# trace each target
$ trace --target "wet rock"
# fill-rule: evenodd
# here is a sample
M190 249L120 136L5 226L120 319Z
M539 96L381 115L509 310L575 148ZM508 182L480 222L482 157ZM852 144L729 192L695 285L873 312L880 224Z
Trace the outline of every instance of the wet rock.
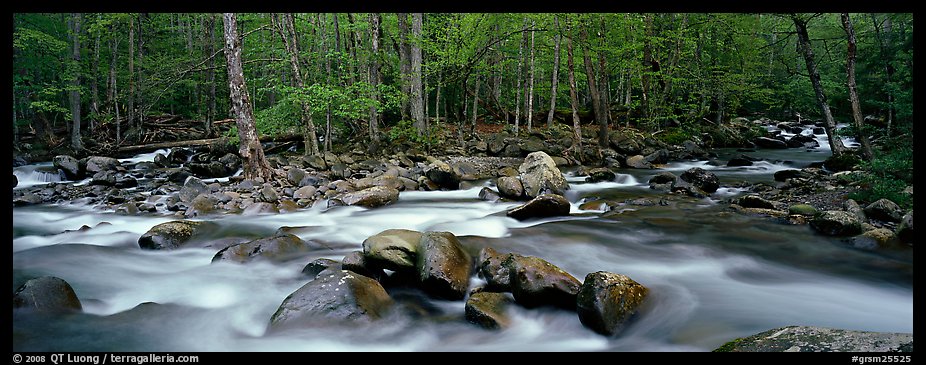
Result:
M314 186L308 185L310 186L304 186L296 190L293 194L293 198L298 200L299 199L312 199L314 196L317 190Z
M490 247L484 247L479 252L479 257L477 262L477 266L480 274L487 283L485 289L491 291L511 291L510 278L510 270L506 263L510 263L512 256L522 257L522 255L511 253L507 253L503 254Z
M751 166L752 166L754 162L750 160L742 157L735 157L730 159L727 163L728 168L729 167Z
M538 151L528 155L518 169L523 187L525 196L532 198L539 196L543 194L550 193L562 195L569 187L568 183L551 157L542 151Z
M627 322L636 311L644 300L648 292L647 288L627 276L602 271L587 274L577 294L576 310L581 323L592 330L605 335L613 335L622 331Z
M84 177L79 167L79 163L77 159L71 156L67 155L58 155L53 158L53 164L55 168L59 169L64 172L65 176L68 180L79 180Z
M87 175L91 175L101 171L112 171L119 167L120 163L117 159L109 157L99 156L91 156L86 159L85 162L79 162L79 164L85 164L84 170Z
M876 228L878 229L869 230L857 236L851 237L849 240L854 247L862 249L875 249L888 247L893 245L896 240L896 237L893 231L885 228Z
M792 215L813 216L819 213L817 209L811 205L805 204L795 204L790 206L788 212Z
M665 149L660 149L644 157L645 161L651 164L667 164L669 157L669 152Z
M586 177L585 181L590 183L606 181L613 181L616 175L610 170L606 168L594 168L587 172L588 176Z
M229 246L221 250L213 257L212 262L225 261L244 263L260 258L275 262L283 262L300 256L304 253L312 249L310 245L299 237L292 234L279 234L274 236L262 238Z
M695 167L687 170L681 174L680 179L687 182L709 194L715 192L719 187L719 182L717 176L714 174L701 168Z
M788 148L787 143L784 141L778 139L765 137L759 137L752 141L759 147L773 149L784 149Z
M227 153L217 160L225 167L226 176L227 175L233 174L239 170L241 166L241 162L240 158L236 155L232 153Z
M911 211L906 215L905 214L897 228L896 235L901 242L913 245L914 234L913 227L913 211Z
M374 263L383 268L395 271L404 271L413 270L416 264L418 252L418 244L422 237L422 233L417 231L402 229L389 229L376 234L367 238L363 243L363 254Z
M181 201L185 203L189 203L199 195L202 194L207 194L211 191L208 186L198 178L191 176L185 182L179 193L179 197Z
M471 181L479 179L481 175L474 165L465 161L456 161L449 164L452 170L454 175L458 176L460 180L467 181Z
M363 252L359 251L354 251L347 254L342 260L340 269L344 270L348 270L377 280L385 276L385 274L381 268L374 265L369 262Z
M279 196L271 184L265 182L256 197L256 200L260 202L275 203L279 201Z
M114 172L110 171L101 171L94 174L90 182L91 185L114 186L116 181L116 176Z
M786 170L781 170L774 173L774 181L785 181L789 179L798 178L806 178L811 175L800 170L792 169Z
M745 208L755 208L772 209L776 209L776 205L772 202L761 197L757 195L746 195L736 199L736 204L737 204Z
M136 204L131 202L129 202L118 205L115 210L115 213L119 214L128 215L135 215L139 212L139 208Z
M347 205L364 206L362 207L372 208L394 203L398 200L399 192L398 190L388 187L382 186L376 186L359 191L347 193L340 196L339 200Z
M188 163L186 165L195 176L202 178L214 178L223 177L228 175L226 168L221 162L216 161L212 161L207 163Z
M650 183L651 188L655 185L667 184L674 185L678 179L675 175L670 172L660 172L649 180L649 185Z
M913 333L894 333L857 331L806 326L788 326L773 329L754 335L733 340L717 348L713 352L912 352L913 340Z
M161 167L168 167L170 166L170 162L167 157L164 154L160 153L156 153L153 159L153 162L157 165Z
M266 202L256 202L249 205L242 210L242 215L249 215L272 214L279 213L279 209L274 204Z
M169 182L180 184L184 184L188 177L193 175L185 168L178 168L176 169L170 169L167 174L167 178Z
M478 195L479 199L486 201L492 202L496 202L501 198L499 194L493 190L487 187L483 187L480 191Z
M162 223L154 226L141 236L138 241L139 247L143 249L162 250L176 249L181 247L193 237L198 227L206 224L202 222L184 221L174 221Z
M628 167L632 168L643 169L651 169L653 168L652 164L646 161L644 156L640 155L634 155L626 158L625 163Z
M428 167L428 168L425 172L425 176L440 187L445 189L454 190L459 189L460 177L454 173L452 168L445 162L438 160L434 160Z
M304 179L306 174L304 170L295 167L288 170L286 176L287 180L291 185L296 186L300 186L300 184Z
M342 263L335 260L324 258L320 258L312 261L305 266L301 273L310 277L315 278L318 274L330 269L334 268L340 270L341 264Z
M422 288L431 295L452 300L458 300L464 298L468 287L472 264L471 258L465 251L455 236L449 232L423 232L417 247L417 256L416 267Z
M517 177L503 176L497 179L497 187L501 196L512 199L521 199L524 194L524 188L521 182Z
M465 317L467 321L488 329L503 329L510 326L511 320L507 315L508 308L514 302L508 294L488 292L480 292L471 295L467 300L465 306Z
M868 220L864 211L856 201L852 199L849 199L844 202L844 210L849 213L853 215L861 222L866 222Z
M861 233L861 223L856 216L845 211L839 211L832 210L825 211L818 215L810 222L810 226L822 234L832 236L849 236Z
M12 186L14 189L17 185L18 187L18 179L14 173L13 178L13 182Z
M514 208L506 213L507 216L521 221L534 218L540 218L556 216L569 216L570 204L564 197L554 194L545 194L535 198L520 206Z
M381 285L374 279L345 270L332 271L327 275L323 273L285 298L270 320L270 330L274 331L290 327L300 327L316 325L320 322L343 321L369 322L382 318L387 313L394 303Z
M194 217L198 217L210 214L214 212L216 208L215 207L218 202L212 195L200 194L190 203L185 215L189 218Z
M51 276L45 276L34 278L27 281L16 290L13 296L13 308L41 312L73 312L82 310L82 305L72 287L64 280L60 278Z
M121 177L117 177L114 184L114 187L121 189L136 187L138 186L138 180L131 176L123 176Z
M900 222L904 214L902 209L894 202L885 198L882 198L870 204L864 208L865 215L869 218L889 222Z
M548 305L571 309L576 309L576 296L581 285L577 279L565 271L541 258L530 256L519 256L511 255L503 264L509 268L511 290L517 303L525 307L530 308Z

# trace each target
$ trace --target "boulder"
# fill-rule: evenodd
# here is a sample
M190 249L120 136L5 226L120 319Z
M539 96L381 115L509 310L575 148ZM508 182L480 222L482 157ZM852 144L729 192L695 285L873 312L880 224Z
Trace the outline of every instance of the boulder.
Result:
M324 160L323 156L316 154L317 155L305 156L303 157L303 161L307 166L312 168L316 170L327 170L327 165Z
M495 191L487 187L483 187L480 191L478 195L479 199L486 201L492 202L496 202L501 198L499 194Z
M475 166L469 162L463 161L454 161L450 165L454 174L459 177L460 180L471 181L479 179L481 175Z
M509 294L488 292L480 292L471 295L467 300L465 306L465 317L467 321L488 329L503 329L510 326L511 320L507 315L508 308L514 302Z
M375 186L359 191L346 193L338 197L340 201L347 205L364 206L362 207L372 208L394 203L398 200L399 191L393 188L382 186Z
M664 172L659 173L650 179L649 183L652 188L655 185L667 184L674 185L678 179L675 175L670 172Z
M791 169L781 170L774 173L774 180L783 182L789 179L796 178L806 178L811 175L801 170Z
M183 221L172 221L159 224L154 226L141 236L138 240L139 247L143 249L160 250L167 250L180 248L191 239L199 228L207 223L181 220Z
M239 157L235 154L231 153L227 153L217 160L225 167L226 175L233 174L239 170L241 166L241 161Z
M861 222L867 222L868 219L862 207L853 199L847 199L844 203L844 210L849 213L853 215Z
M752 141L759 147L773 149L784 149L789 147L786 142L778 139L765 137L759 137Z
M381 285L374 279L345 270L329 270L301 287L285 298L270 320L270 330L274 331L290 327L304 327L332 321L370 322L381 318L387 313L394 303Z
M189 203L199 195L202 194L208 194L210 190L208 186L198 178L191 176L184 183L179 193L179 197L181 201L185 203Z
M362 251L353 251L344 256L341 262L341 269L351 271L361 275L376 279L382 278L385 274L381 268L371 264Z
M651 169L653 168L652 164L646 161L644 156L640 155L634 155L626 158L625 163L628 167L632 168L643 169Z
M511 253L502 254L490 247L484 247L479 252L479 257L477 263L479 273L487 283L485 289L491 291L511 291L510 280L510 273L509 268L505 263L509 263L512 256L522 257L522 255Z
M699 167L693 167L681 174L680 179L687 182L709 194L715 192L719 187L719 182L716 175Z
M55 168L60 169L68 180L79 180L84 176L81 172L79 167L79 163L77 159L71 156L67 155L58 155L53 158L53 164Z
M727 166L730 167L751 166L753 165L753 161L752 161L741 156L740 157L736 157L732 158L727 162Z
M737 204L745 208L754 208L773 209L777 209L774 203L759 196L750 194L743 196L735 200Z
M440 160L434 160L428 167L428 168L425 172L425 176L440 187L445 189L454 190L459 189L460 178L447 163Z
M525 307L530 308L548 305L571 309L576 309L576 297L581 284L576 278L558 267L540 258L531 256L518 256L512 255L502 264L508 267L510 277L509 277L512 293L517 303Z
M668 163L669 155L668 151L665 149L660 149L644 157L645 161L651 164L664 164Z
M903 217L900 224L898 226L896 232L896 236L901 242L913 245L914 236L913 225L913 211L911 211Z
M870 332L806 326L788 326L773 329L750 336L733 340L717 348L713 352L880 352L913 352L913 333L905 333Z
M256 202L245 207L241 214L244 215L249 215L272 214L279 213L279 210L276 205L266 202Z
M13 204L19 206L29 205L42 203L43 199L39 196L35 194L29 192L25 192L18 196L14 195Z
M524 192L524 188L520 180L517 177L503 176L497 179L497 187L501 196L512 199L522 199Z
M648 293L648 289L632 279L624 275L607 272L599 271L587 275L577 294L576 310L581 323L592 330L605 335L613 335L619 333L625 326L628 320L636 312Z
M569 187L568 183L563 175L556 165L552 158L544 152L540 151L531 153L526 157L518 169L524 189L524 193L528 198L533 198L546 193L550 193L562 195Z
M904 215L903 210L894 202L885 198L882 198L870 204L864 208L865 215L870 219L875 219L888 222L900 222Z
M308 185L309 186L304 186L296 190L293 194L293 198L298 200L299 199L312 199L314 196L317 190L314 186Z
M101 171L111 171L115 169L120 166L120 162L115 158L100 156L91 156L86 159L85 164L84 170L87 175L91 175Z
M221 250L213 257L212 262L223 261L229 261L239 263L246 263L258 258L262 258L274 262L283 262L299 256L303 253L309 251L312 247L306 242L297 236L290 234L279 234L274 236L254 240L229 246Z
M390 229L381 232L369 237L362 243L363 253L370 261L383 268L395 271L403 271L414 270L416 264L418 253L418 244L422 237L422 233L417 231L402 229Z
M788 210L789 214L794 215L813 216L819 213L817 209L811 205L805 204L795 204L790 206Z
M342 263L335 260L324 258L320 258L312 261L303 267L302 274L314 278L324 271L331 269L335 269L340 270Z
M138 181L133 176L125 176L117 177L113 186L120 189L130 188L138 186Z
M465 251L455 236L449 232L423 232L417 247L417 257L416 268L421 286L426 292L434 296L452 300L458 300L464 298L469 284L469 279L472 267L472 262L470 257Z
M585 181L590 183L608 181L613 181L616 176L610 169L606 168L594 168L587 172L588 176L586 177Z
M108 171L101 171L94 174L90 182L90 185L115 186L116 178L115 172L106 170Z
M256 201L260 202L275 203L279 201L279 196L273 187L270 183L264 183L259 191L256 195Z
M193 176L188 169L184 167L185 168L176 168L168 169L167 176L167 180L174 183L179 184L184 184L188 177Z
M211 161L206 163L189 163L185 165L189 168L192 174L201 178L215 178L228 176L229 174L224 164L218 161Z
M861 223L857 217L849 212L832 210L825 211L818 215L810 222L810 226L822 234L832 236L849 236L861 233Z
M51 276L45 276L34 278L27 281L16 290L13 296L13 308L41 312L73 312L82 310L82 305L75 292L68 282L60 278Z
M306 175L305 171L299 168L293 167L287 171L286 178L289 183L294 186L300 186L301 181L302 182Z
M885 228L879 228L871 230L865 232L860 235L852 237L849 240L854 247L862 249L874 249L892 246L896 239L894 232Z
M521 221L534 218L540 218L556 216L569 216L570 204L565 198L560 195L552 194L545 194L535 198L520 206L514 208L506 213L507 216L515 219Z

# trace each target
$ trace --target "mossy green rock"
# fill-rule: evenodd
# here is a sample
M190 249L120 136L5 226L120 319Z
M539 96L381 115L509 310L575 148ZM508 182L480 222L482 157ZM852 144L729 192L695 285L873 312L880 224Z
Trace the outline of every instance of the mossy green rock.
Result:
M796 204L789 207L789 214L794 215L814 216L818 213L817 209L811 205L807 204Z
M601 334L608 335L616 334L623 330L627 322L636 312L648 293L648 289L628 276L602 271L588 274L578 292L576 308L580 322L587 327Z
M197 228L203 226L204 222L184 221L174 221L162 223L154 226L139 238L138 243L140 248L145 249L158 250L167 249L167 250L180 248L189 241L196 231Z

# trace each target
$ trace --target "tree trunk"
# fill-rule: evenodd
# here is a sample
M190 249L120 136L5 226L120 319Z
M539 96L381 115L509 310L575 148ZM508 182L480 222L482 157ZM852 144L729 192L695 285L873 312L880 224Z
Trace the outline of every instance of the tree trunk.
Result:
M134 72L134 61L135 57L134 50L135 43L134 22L134 17L129 17L129 38L128 47L129 57L128 62L129 80L129 91L127 111L128 115L128 128L134 128L135 115L134 111L135 91L135 86L134 81L135 77Z
M225 45L225 52L227 64L231 106L235 116L239 139L239 155L244 159L244 176L249 179L260 178L268 182L272 176L272 171L266 159L256 131L254 118L244 77L241 56L241 47L237 29L236 13L224 13L223 18Z
M535 67L534 48L535 32L532 28L531 33L530 54L529 88L527 104L527 127L528 133L532 133L533 104L534 94L534 75ZM534 24L532 21L532 27L534 29Z
M325 55L325 65L326 79L325 84L327 88L331 89L331 57L328 56L328 43L329 41L328 36L327 21L323 21L322 32L321 36L322 44L322 54ZM331 149L332 115L331 104L332 101L329 95L325 101L326 109L326 127L324 139L324 152L329 152Z
M99 89L98 82L100 54L101 32L98 31L94 43L94 57L92 62L90 82L91 80L91 101L90 110L93 115L89 121L89 127L92 132L96 130L96 121L99 117L100 112L99 101ZM100 22L101 16L99 13L97 17L97 22Z
M839 137L835 136L835 122L828 105L826 97L824 93L820 78L814 59L814 55L811 46L806 26L806 21L799 19L796 14L791 14L791 18L795 26L797 33L800 47L815 94L824 119L824 127L833 155L838 156L844 153L845 149Z
M885 89L887 96L888 110L886 130L886 135L891 135L892 124L895 112L894 107L894 97L892 88L894 68L891 64L892 58L887 48L887 43L883 37L890 36L891 28L890 18L885 19L885 24L884 35L882 35L881 25L878 22L875 14L870 14L879 46L880 56L881 60L884 64L886 79L886 85Z
M69 95L72 118L71 139L71 145L74 150L83 150L80 133L81 115L81 103L79 91L80 83L80 45L79 38L81 23L81 13L71 13L71 17L69 18L70 34L72 38L72 59L74 66L73 70L74 74L71 80L71 89Z
M604 48L598 52L599 62L599 80L598 84L601 90L599 94L601 98L600 104L602 111L602 116L606 123L610 123L611 119L610 96L610 89L609 74L604 49ZM607 34L606 29L604 16L599 16L600 24L599 44L604 47L606 43L605 35Z
M581 126L578 111L578 106L577 87L575 77L575 72L571 26L569 21L567 18L567 30L569 33L566 38L567 48L567 58L568 78L570 89L570 96L572 111L574 134L574 140L572 148L576 159L582 161L581 130Z
M472 105L471 122L471 127L470 134L475 137L476 125L477 127L478 104L478 99L480 84L480 79L478 75L476 75L475 79L474 93Z
M109 106L115 108L116 139L116 145L118 146L121 142L121 127L120 114L118 100L118 96L116 72L117 63L118 47L119 37L111 37L111 53L112 55L111 59L109 81L110 79L109 95L108 99L112 102Z
M372 87L372 98L376 101L370 106L369 125L369 129L371 142L375 145L378 143L378 113L377 106L380 101L380 97L378 89L381 82L380 77L380 57L379 53L380 41L379 37L380 27L380 15L377 13L370 13L369 17L370 21L371 53L370 80Z
M643 69L641 74L642 98L642 105L647 117L652 118L653 116L652 109L650 104L651 94L650 92L652 88L650 74L653 67L653 58L652 53L651 38L653 35L653 30L652 15L648 14L644 14L645 32L643 46Z
M587 26L580 26L580 40L585 46L583 53L583 59L586 70L589 92L592 103L594 115L599 127L599 147L604 148L608 148L608 126L602 110L600 90L596 81L597 78L594 67L591 61L591 45L588 38Z
M399 37L400 41L399 50L401 77L402 94L410 97L402 101L402 119L405 120L409 118L410 114L409 108L411 96L411 78L412 70L410 57L411 55L409 36L408 13L397 13Z
M207 73L207 81L209 85L209 91L206 122L205 126L207 138L213 136L213 122L216 118L215 67L214 57L210 57ZM211 55L215 53L215 14L209 14L206 19L207 34L208 54Z
M272 14L272 20L277 26L277 30L287 50L290 66L296 82L296 86L300 89L305 89L305 84L300 67L300 62L298 58L299 53L298 46L294 37L295 32L294 23L294 18L292 13L286 13L280 18ZM303 101L301 104L302 108L301 116L305 147L304 152L308 155L314 155L319 153L316 134L311 107L308 102Z
M561 35L558 17L554 14L554 23L556 28L554 54L554 61L552 73L551 86L550 109L547 118L547 128L551 128L553 124L557 98L558 76L560 60L560 53Z
M427 131L423 105L423 94L421 78L422 57L420 41L422 36L422 31L423 13L412 13L412 35L414 38L410 48L411 73L410 112L412 117L415 122L418 129L419 135L425 135Z
M502 106L501 110L505 110L501 103L501 93L503 77L500 63L503 61L503 55L499 46L494 53L493 51L494 56L493 65L496 67L492 77L492 102L497 106ZM494 27L495 32L494 37L497 39L500 33L500 26L497 22ZM504 112L507 116L507 111ZM505 120L506 124L507 120Z
M856 51L856 39L853 25L848 13L842 13L841 16L843 26L847 36L847 82L853 117L854 125L856 132L856 136L861 145L863 158L870 161L872 158L872 150L867 136L864 132L864 122L860 107L855 75Z

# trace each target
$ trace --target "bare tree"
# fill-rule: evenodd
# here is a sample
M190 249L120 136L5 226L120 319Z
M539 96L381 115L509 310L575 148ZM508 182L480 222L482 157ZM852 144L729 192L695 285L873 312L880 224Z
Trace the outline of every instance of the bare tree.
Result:
M847 36L847 63L846 67L847 73L847 82L853 117L854 125L856 131L856 135L861 145L862 149L863 158L870 161L872 157L872 150L867 136L864 132L864 122L860 108L860 104L857 90L855 73L856 55L856 39L853 25L848 13L842 13L841 16L843 26Z
M826 96L824 93L819 73L817 69L807 30L807 21L792 13L790 16L795 26L798 37L799 47L805 61L807 70L815 93L818 104L824 118L824 128L834 157L844 154L845 150L840 138L835 135L835 121L829 108Z
M568 78L570 89L570 96L572 112L574 135L574 140L572 148L575 154L575 157L580 160L582 159L581 132L581 126L578 111L578 106L577 87L575 77L575 71L573 51L573 44L571 32L571 24L567 17L567 32L569 33L566 38L567 44L567 58Z
M552 73L550 109L547 118L547 128L552 127L555 112L557 97L558 77L560 58L560 54L561 34L559 25L558 16L554 14L554 23L556 28L554 54L554 61Z
M381 83L380 68L381 68L379 51L380 43L380 15L376 13L369 13L370 22L371 54L371 60L369 72L370 74L370 83L372 87L372 97L375 101L374 105L370 105L369 128L370 138L372 143L371 147L375 147L378 141L378 111L376 105L380 100L380 96L378 88Z
M305 84L300 67L300 62L298 58L299 52L298 45L295 38L295 33L294 18L292 13L286 13L279 17L273 14L271 18L284 44L289 56L289 63L295 79L297 88L301 89L305 89ZM319 153L316 133L311 107L307 101L303 100L301 103L302 109L302 118L303 134L305 146L305 154L310 155L314 155Z
M422 57L420 41L422 36L422 31L423 13L412 13L412 35L414 38L410 48L411 76L410 99L410 111L412 118L415 122L419 135L426 135L427 129L424 112L422 83L421 78Z
M79 70L80 60L80 43L79 38L81 23L81 13L71 13L68 23L70 30L69 34L72 39L72 59L74 67L71 82L71 89L69 93L70 105L70 109L72 116L71 141L71 145L74 150L83 150L80 132L81 116L80 93L79 95L80 81L80 74Z

